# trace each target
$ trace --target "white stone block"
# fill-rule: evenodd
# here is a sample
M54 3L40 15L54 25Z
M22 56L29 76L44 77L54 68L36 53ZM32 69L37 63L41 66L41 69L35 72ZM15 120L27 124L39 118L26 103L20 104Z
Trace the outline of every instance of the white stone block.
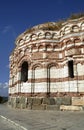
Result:
M47 78L47 69L39 69L37 70L36 68L35 73L35 79L46 78Z
M29 93L30 92L31 94L31 84L29 83L23 83L21 86L21 92L24 93Z
M78 76L80 76L84 75L84 65L78 64L77 63L77 68Z
M81 44L81 42L79 42L74 44L77 46L80 46Z
M79 106L84 106L84 97L72 97L72 105Z
M61 105L60 108L60 110L65 111L63 110L74 111L79 111L83 110L83 108L78 106L71 106Z
M43 82L41 83L35 83L34 90L34 92L47 92L47 83Z
M28 73L28 79L31 79L32 77L32 70L29 70Z
M79 92L84 92L84 83L78 83L78 88Z
M62 58L62 53L60 53L59 56L59 58Z
M63 87L61 82L53 83L54 82L50 83L50 92L65 92L65 91L64 87Z
M17 80L21 80L21 72L18 72L17 75Z

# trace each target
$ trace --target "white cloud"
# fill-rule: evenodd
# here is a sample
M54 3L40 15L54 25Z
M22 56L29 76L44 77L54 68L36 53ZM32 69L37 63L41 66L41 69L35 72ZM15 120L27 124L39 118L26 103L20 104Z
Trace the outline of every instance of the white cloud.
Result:
M15 39L16 37L16 33L14 27L11 25L6 25L8 26L4 26L2 29L1 33L4 34L11 33L11 34Z
M6 82L4 83L0 83L0 96L8 96L8 83Z
M2 33L8 33L6 32L10 31L11 27L10 24L9 26L5 26L2 31Z
M3 88L8 88L8 83L6 81L3 86Z

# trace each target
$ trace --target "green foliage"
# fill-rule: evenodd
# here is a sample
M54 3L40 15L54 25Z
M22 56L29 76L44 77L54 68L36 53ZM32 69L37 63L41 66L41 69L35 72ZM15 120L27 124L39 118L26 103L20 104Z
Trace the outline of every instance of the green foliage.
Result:
M3 100L3 99L0 95L0 104Z
M62 25L64 21L65 20L60 20L60 21L56 23L56 24L58 28L58 29L62 28L63 25Z
M1 97L0 95L0 103L4 103L8 101L8 97Z
M30 28L28 29L24 32L24 34L33 32L34 31L36 30L34 28Z
M76 13L78 14L73 14L67 19L75 19L79 18L84 17L84 13Z

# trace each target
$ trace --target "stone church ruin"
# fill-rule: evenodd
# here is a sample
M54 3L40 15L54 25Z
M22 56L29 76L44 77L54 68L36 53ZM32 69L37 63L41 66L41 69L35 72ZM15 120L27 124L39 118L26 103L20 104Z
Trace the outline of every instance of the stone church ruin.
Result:
M59 110L63 105L66 106L84 106L84 17L80 17L82 18L70 19L63 22L51 22L38 25L31 28L26 31L17 37L16 42L15 41L16 46L10 56L10 70L9 91L9 103L12 107L17 108L38 109L48 109L46 110L54 109Z

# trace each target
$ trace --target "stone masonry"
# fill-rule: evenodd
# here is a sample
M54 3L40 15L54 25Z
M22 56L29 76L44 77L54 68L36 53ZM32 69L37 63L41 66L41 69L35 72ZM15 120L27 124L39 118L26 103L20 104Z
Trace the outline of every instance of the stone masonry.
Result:
M84 17L80 17L82 18L67 20L66 21L61 23L51 22L42 24L35 26L30 29L29 29L17 37L16 42L15 41L16 46L11 55L10 56L10 70L9 91L9 104L13 107L18 108L39 109L55 109L59 110L61 106L61 105L78 106L84 106Z

